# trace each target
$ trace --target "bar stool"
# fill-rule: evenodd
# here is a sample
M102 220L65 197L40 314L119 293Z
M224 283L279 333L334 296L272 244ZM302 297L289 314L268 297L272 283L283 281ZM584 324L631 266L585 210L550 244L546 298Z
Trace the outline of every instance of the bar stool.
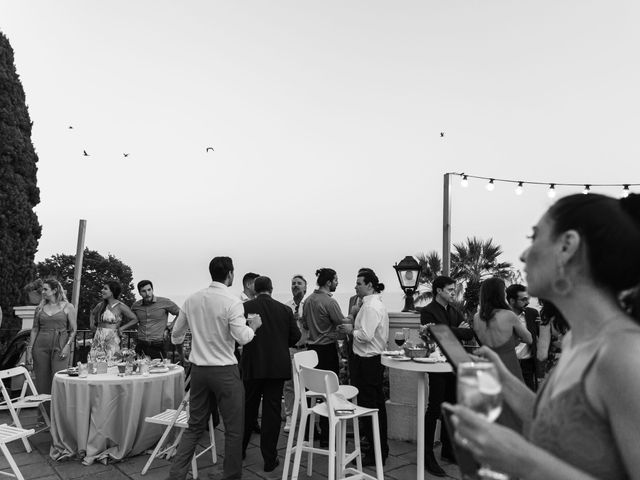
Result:
M378 409L361 407L349 402L338 394L339 388L337 375L333 371L321 370L302 366L300 372L300 386L309 388L314 391L324 391L326 401L316 405L309 410L314 413L328 418L329 426L329 451L328 480L358 479L383 480L383 467L379 432ZM376 468L376 477L363 473L357 423L359 419L367 416L371 417L374 437L374 453ZM303 409L296 447L292 478L297 478L303 447L300 442L304 437L306 422L306 413ZM354 430L355 450L350 454L346 454L346 423L351 419L354 423ZM356 458L357 469L346 466Z
M294 448L293 443L297 425L299 412L307 412L305 418L309 418L312 426L314 424L315 414L308 408L307 398L313 406L318 399L325 399L324 387L321 391L304 390L306 389L300 385L300 370L302 366L311 367L315 367L318 363L318 357L315 351L309 350L294 354L292 365L292 378L294 386L294 407L293 407L291 428L289 434L283 470L282 480L287 480L288 476L291 458L291 454ZM304 441L304 434L298 442L304 451L308 452L307 471L308 476L312 476L312 471L313 453L319 454L328 455L328 449L317 448L313 447L314 435L313 427L310 432L310 438L308 442ZM352 402L356 403L356 398L359 392L356 387L349 385L340 385L338 391L341 395ZM356 437L359 445L359 438L357 421L354 421L354 437ZM297 479L297 471L292 478L292 480Z

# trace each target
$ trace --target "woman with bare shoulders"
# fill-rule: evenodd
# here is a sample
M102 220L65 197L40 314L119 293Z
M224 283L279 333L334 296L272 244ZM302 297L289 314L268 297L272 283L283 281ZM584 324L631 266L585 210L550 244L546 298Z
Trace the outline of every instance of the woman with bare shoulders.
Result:
M55 373L68 367L70 359L71 346L77 330L75 306L68 302L63 287L56 278L47 278L42 283L42 300L36 308L30 341L27 347L26 360L28 366L32 365L35 377L34 382L38 393L47 394L51 393L51 384Z
M488 422L480 415L461 405L445 407L453 412L452 420L456 428L456 441L470 450L477 460L514 477L527 480L584 479L614 480L640 479L640 400L640 312L628 307L638 300L627 298L627 305L621 305L619 295L640 285L640 195L633 194L619 200L599 194L578 194L562 198L552 205L534 228L531 246L522 254L529 292L554 304L571 327L562 340L562 354L556 366L536 396L508 370L497 354L485 347L478 352L496 364L501 379L504 401L516 412L525 425L526 438L511 430Z
M480 299L479 312L474 316L473 328L481 344L491 348L500 358L508 370L521 381L524 382L520 365L516 353L516 347L520 342L531 344L533 340L531 334L519 320L515 313L510 309L506 299L506 287L504 282L501 278L492 277L483 281L480 290ZM514 413L506 405L497 421L499 423L519 431L522 427L522 423Z
M129 326L137 322L137 318L130 308L119 300L122 289L121 285L116 281L108 281L104 285L101 291L103 301L97 304L92 310L90 317L90 327L94 332L90 354L93 358L103 355L109 360L113 357L115 353L120 351L121 338L122 332Z

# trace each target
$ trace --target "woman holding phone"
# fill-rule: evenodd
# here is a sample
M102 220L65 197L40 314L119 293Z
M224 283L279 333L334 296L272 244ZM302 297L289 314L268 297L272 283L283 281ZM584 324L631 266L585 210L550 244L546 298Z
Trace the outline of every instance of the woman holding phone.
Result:
M507 369L497 354L484 346L478 352L491 360L499 370L504 400L519 416L525 424L526 437L499 425L489 423L484 417L463 406L447 406L453 413L452 419L456 429L456 441L470 450L478 460L510 475L523 479L640 479L640 457L637 446L640 442L640 338L640 319L635 311L626 312L618 300L620 294L640 285L640 195L633 194L619 200L599 194L579 195L562 198L553 204L533 229L532 242L522 255L529 291L532 295L549 300L558 308L571 328L563 338L562 355L556 367L536 396Z

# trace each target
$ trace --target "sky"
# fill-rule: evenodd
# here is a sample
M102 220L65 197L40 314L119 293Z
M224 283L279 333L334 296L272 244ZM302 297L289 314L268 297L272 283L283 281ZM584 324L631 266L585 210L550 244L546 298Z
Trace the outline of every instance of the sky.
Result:
M639 183L640 67L638 59L640 3L631 1L330 1L169 1L165 0L53 1L0 0L0 29L10 40L31 115L42 202L35 208L43 228L36 261L58 253L75 254L79 219L87 219L86 246L105 255L110 252L132 267L135 281L152 278L157 294L179 299L209 284L208 261L218 254L234 258L237 280L248 270L271 276L277 293L286 297L291 275L302 272L313 285L315 269L325 266L338 270L340 295L352 293L358 267L373 267L390 292L400 292L393 265L407 255L442 249L443 174L450 172L516 180L561 183ZM468 237L491 238L505 249L502 259L517 266L532 226L551 203L544 186L526 185L522 196L514 195L514 185L501 183L490 193L479 180L462 189L456 176L452 182L452 241L459 244ZM578 192L581 188L557 188L559 196ZM618 196L619 187L593 190Z

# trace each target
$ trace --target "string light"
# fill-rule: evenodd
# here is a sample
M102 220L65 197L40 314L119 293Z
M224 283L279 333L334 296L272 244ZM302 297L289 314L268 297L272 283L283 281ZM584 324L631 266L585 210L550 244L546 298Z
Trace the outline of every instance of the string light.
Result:
M630 185L624 185L623 188L623 190L621 194L621 197L624 198L628 197L630 193L629 186Z
M515 194L518 195L522 195L523 191L523 183L524 182L520 181L515 189Z
M486 189L489 191L493 191L495 189L494 178L490 179L488 184L486 185Z
M539 185L547 187L547 196L550 198L555 198L558 186L580 188L582 188L582 194L590 194L592 187L619 187L617 196L623 198L628 196L632 193L632 189L640 187L640 183L621 183L617 184L609 183L567 183L531 181L517 180L501 178L479 176L471 175L466 173L448 172L447 175L456 175L461 177L461 187L468 187L470 179L475 179L484 180L488 182L484 187L489 191L494 191L497 183L510 183L515 185L515 195L523 195L525 185Z

